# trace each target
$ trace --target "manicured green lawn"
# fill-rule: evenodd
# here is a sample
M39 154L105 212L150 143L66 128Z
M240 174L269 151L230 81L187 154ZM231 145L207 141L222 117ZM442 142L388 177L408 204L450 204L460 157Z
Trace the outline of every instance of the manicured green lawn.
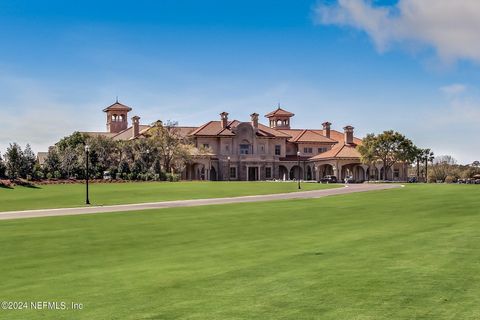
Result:
M158 210L135 212L0 221L0 291L2 300L23 301L72 301L84 304L83 311L0 311L0 318L11 319L309 319L480 319L480 188L476 186L454 185L417 185L404 188L315 199Z
M134 183L90 184L90 200L92 205L106 205L151 202L172 200L195 199L240 196L250 195L294 192L298 191L297 184L290 182L182 182L175 183L154 182ZM85 202L85 184L67 184L65 185L44 185L32 188L24 187L15 187L14 189L0 188L0 211L5 211L50 208L73 207L83 206ZM340 187L341 185L310 183L302 183L302 191L336 187Z

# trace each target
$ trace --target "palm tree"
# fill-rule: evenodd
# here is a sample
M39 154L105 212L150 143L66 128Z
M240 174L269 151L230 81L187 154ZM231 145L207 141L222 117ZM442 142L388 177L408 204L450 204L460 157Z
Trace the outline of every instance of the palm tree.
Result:
M434 153L430 150L432 149L423 149L422 152L422 160L424 161L425 165L425 181L427 184L428 180L428 162L433 162L434 158Z

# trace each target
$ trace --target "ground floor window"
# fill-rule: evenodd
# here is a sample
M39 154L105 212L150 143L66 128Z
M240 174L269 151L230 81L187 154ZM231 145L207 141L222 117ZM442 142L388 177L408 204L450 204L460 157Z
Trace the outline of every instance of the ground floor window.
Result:
M394 169L394 178L399 178L400 176L400 170L398 169Z
M265 170L265 178L267 179L271 179L272 177L272 168L270 167L266 167Z
M229 169L229 173L230 179L236 179L237 177L237 168L235 167L230 167Z

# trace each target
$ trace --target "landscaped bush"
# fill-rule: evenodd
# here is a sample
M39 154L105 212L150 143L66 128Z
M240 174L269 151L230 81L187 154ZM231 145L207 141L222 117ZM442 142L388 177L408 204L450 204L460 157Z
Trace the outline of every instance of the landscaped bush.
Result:
M444 181L446 183L453 183L457 180L456 179L454 176L450 176L450 175L446 177Z
M166 173L166 175L167 181L172 182L176 182L180 181L180 175L178 174Z

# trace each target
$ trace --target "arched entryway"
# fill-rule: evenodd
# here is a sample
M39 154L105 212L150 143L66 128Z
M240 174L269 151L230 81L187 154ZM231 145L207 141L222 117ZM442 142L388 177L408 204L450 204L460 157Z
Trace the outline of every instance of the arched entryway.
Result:
M279 167L279 179L282 180L287 180L289 177L288 169L285 166L281 165Z
M310 166L307 166L306 180L312 180L313 176L313 174L312 170Z
M329 175L334 175L334 170L332 165L328 164L325 164L318 167L318 171L319 179L321 179L326 176Z
M215 168L213 167L211 167L210 172L210 180L212 181L216 181L217 179L217 173Z
M303 178L303 172L302 168L297 165L294 165L290 170L290 180L294 180L298 179L299 176L301 181Z

